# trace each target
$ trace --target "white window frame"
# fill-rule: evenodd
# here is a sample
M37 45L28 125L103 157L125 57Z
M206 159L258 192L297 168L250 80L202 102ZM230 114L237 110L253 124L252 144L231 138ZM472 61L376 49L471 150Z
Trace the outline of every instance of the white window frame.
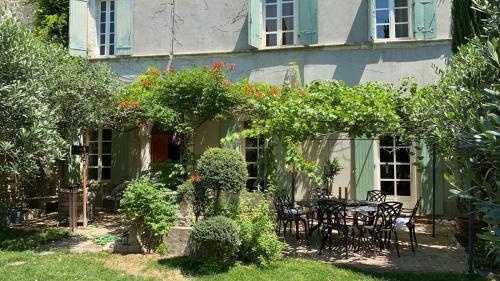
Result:
M97 38L97 55L101 57L114 57L116 53L116 0L98 0L97 3ZM101 18L102 14L101 9L101 3L106 3L106 7L105 16L106 18L104 23L105 25L105 32L101 34L101 23L102 25ZM110 26L112 22L114 25L114 31L111 33ZM114 43L110 45L110 38L112 34ZM105 48L104 54L101 54L101 47L104 46ZM114 2L114 8L115 9L111 10L111 2ZM113 44L113 52L111 55L110 52L111 48L109 47ZM104 44L101 40L101 35L104 35ZM111 16L112 11L114 16L112 18Z
M418 194L417 188L418 186L416 181L417 177L417 172L414 164L414 144L403 146L396 146L396 139L394 136L392 146L380 146L380 140L376 140L374 148L375 148L375 186L377 190L381 190L381 181L390 181L394 182L394 194L388 194L387 196L395 200L403 202L406 205L412 205L416 199ZM393 162L381 162L380 155L380 149L384 147L392 149L409 148L410 158L409 163L397 162L396 159L396 153L394 153L393 158ZM380 173L381 165L386 163L390 164L394 170L394 179L381 179ZM410 179L397 179L397 175L396 170L397 165L410 165ZM410 196L397 195L397 185L396 183L401 181L410 182Z
M111 140L103 140L103 130L111 130L106 128L102 129L94 130L98 132L98 140L91 140L91 135L89 131L88 141L89 149L92 142L93 143L97 143L98 147L98 153L90 153L90 148L89 150L88 157L87 162L88 160L88 165L87 178L90 174L89 171L92 167L92 169L97 169L97 179L88 179L92 181L103 182L110 182L111 180L112 160L113 162L112 149L113 146L112 141L113 131L111 131ZM102 168L109 168L110 172L110 179L102 179ZM98 159L97 166L90 166L90 159L91 155L97 155ZM109 166L104 166L102 160L104 156L111 156L111 162ZM110 143L111 147L111 151L108 153L103 153L103 143Z
M394 4L395 0L388 0L389 4L388 8L381 8L375 7L375 41L399 41L413 39L413 29L412 22L414 6L412 0L407 0L407 7L398 7L396 8ZM395 10L398 9L404 9L406 8L408 12L408 22L404 23L405 22L400 22L397 24L408 24L408 37L402 37L396 38L396 33ZM383 11L385 10L389 11L389 38L378 38L377 26L382 26L387 24L381 23L377 23L376 14L377 11ZM376 0L375 5L376 7Z
M298 30L298 0L276 0L277 10L277 18L276 16L277 24L277 31L271 32L266 32L266 21L267 17L266 12L266 7L267 5L266 0L262 0L262 22L261 26L262 42L262 48L284 48L293 46L297 46L299 41ZM282 45L282 38L283 34L282 27L282 8L283 2L288 3L293 3L293 18L294 26L293 33L294 43L289 45ZM267 46L266 44L267 34L277 34L277 46Z

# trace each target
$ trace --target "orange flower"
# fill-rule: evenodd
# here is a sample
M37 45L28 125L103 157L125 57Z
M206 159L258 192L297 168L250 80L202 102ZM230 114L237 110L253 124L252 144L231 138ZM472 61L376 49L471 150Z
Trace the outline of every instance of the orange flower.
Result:
M247 86L245 89L245 93L248 94L249 94L253 93L253 87L251 86Z
M220 70L224 68L225 64L223 61L216 61L212 62L212 69L216 70Z
M161 74L160 70L159 70L155 68L151 67L152 68L148 69L147 74L151 76L158 77L161 75Z
M279 95L281 91L279 87L272 86L274 87L271 87L270 91L270 95L275 96Z
M149 89L150 88L152 84L150 80L146 79L140 81L142 87L146 89Z
M302 89L302 92L301 90L299 94L302 96L306 95L305 94L305 93Z
M262 91L257 91L255 95L258 99L259 98L263 96L264 95Z
M171 65L169 66L167 71L170 73L175 72L175 69L173 65Z
M131 103L132 107L139 107L140 106L140 102L139 101L135 101Z
M201 177L197 175L193 175L191 178L193 182L200 182L201 178Z
M236 66L234 63L229 64L227 66L228 70L234 70Z
M117 104L118 109L119 108L122 108L129 105L129 103L126 99L125 101L120 102L122 103Z
M224 86L229 87L233 84L229 81L227 80L225 81L224 82Z

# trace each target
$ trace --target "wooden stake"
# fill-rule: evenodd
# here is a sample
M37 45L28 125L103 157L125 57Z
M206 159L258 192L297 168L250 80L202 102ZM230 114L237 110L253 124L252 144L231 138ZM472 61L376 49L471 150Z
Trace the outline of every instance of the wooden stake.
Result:
M88 131L87 129L83 129L83 150L82 159L83 163L82 180L82 193L83 191L82 198L82 204L83 208L82 212L83 218L83 228L87 227L87 181L88 159L88 153L87 149L88 141Z

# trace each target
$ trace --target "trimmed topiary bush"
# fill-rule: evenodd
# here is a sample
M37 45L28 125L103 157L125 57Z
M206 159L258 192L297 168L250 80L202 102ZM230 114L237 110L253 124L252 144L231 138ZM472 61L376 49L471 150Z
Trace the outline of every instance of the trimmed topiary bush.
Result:
M211 257L219 259L223 264L233 264L235 260L241 243L238 224L232 219L222 216L215 216L196 223L193 227L192 234L192 238L196 243L199 255L207 257Z
M224 213L234 213L238 204L238 193L245 187L248 174L247 171L246 163L243 157L238 151L232 149L214 148L206 150L197 163L197 168L199 175L199 179L204 188L211 190L214 200L213 204L212 215L218 215Z

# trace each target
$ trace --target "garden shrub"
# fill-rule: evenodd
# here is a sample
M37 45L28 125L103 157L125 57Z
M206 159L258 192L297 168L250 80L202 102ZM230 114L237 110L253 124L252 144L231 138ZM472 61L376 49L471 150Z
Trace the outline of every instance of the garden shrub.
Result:
M218 258L222 264L226 264L229 265L234 263L239 247L241 243L238 224L232 219L222 216L214 216L196 223L193 228L192 235L193 240L196 242L199 255L207 257Z
M168 188L172 190L177 190L177 187L185 181L188 175L188 173L183 165L179 163L174 163L169 161L165 161L156 165L157 170L154 175L154 178L159 182L163 184Z
M240 245L239 257L242 261L255 263L261 266L265 267L269 265L271 261L277 260L282 257L282 251L284 250L285 244L279 241L275 231L275 225L270 213L268 204L264 199L256 209L252 206L247 206L237 221L240 228L241 246Z
M131 182L127 188L120 203L120 212L124 213L129 220L139 228L141 237L146 247L149 251L156 248L156 246L160 240L162 235L167 234L170 228L176 221L176 214L178 207L175 200L165 199L167 190L162 185L151 182L148 178L145 177Z
M181 184L177 189L178 195L177 199L179 203L183 200L187 200L191 202L196 221L198 221L198 219L201 215L205 214L208 208L211 201L210 195L207 189L202 185L200 181L190 179Z
M238 151L232 149L212 148L204 152L204 153L198 161L197 166L201 183L203 186L211 191L213 195L213 204L212 215L218 215L224 213L230 214L236 211L238 204L238 192L245 187L248 174L247 171L246 163L243 157Z

